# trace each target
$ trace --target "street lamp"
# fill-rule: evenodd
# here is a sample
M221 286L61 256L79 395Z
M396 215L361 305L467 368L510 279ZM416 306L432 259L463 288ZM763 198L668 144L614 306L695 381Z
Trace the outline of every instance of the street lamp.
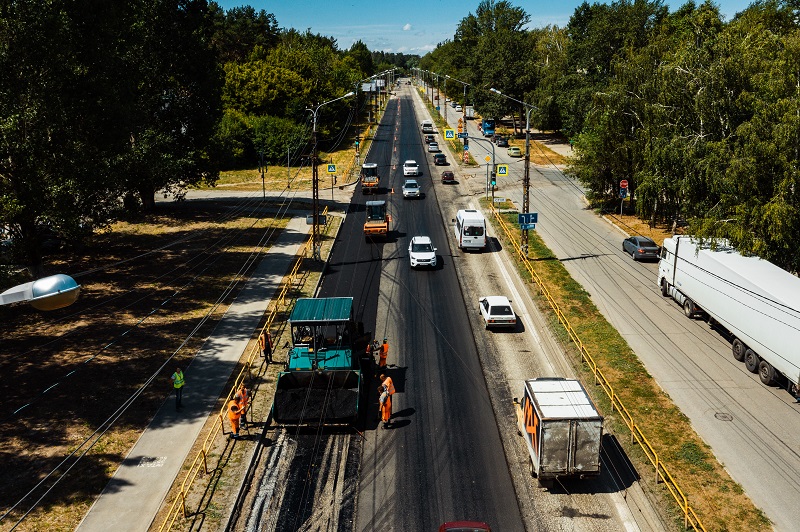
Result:
M313 115L313 130L312 128L313 140L312 169L313 225L312 234L313 260L321 260L321 247L319 227L319 185L317 163L317 137L316 132L317 114L320 108L329 104L354 95L356 93L352 91L342 96L322 103L313 109L307 107L306 111L311 111Z
M526 132L524 166L524 172L523 187L524 191L523 198L523 213L527 214L529 212L530 168L530 114L532 110L540 108L527 103L504 94L495 88L488 89L494 93L520 104L524 106L526 110ZM522 229L522 246L523 252L527 257L529 239L528 228Z
M0 294L0 305L25 302L30 303L35 309L45 311L59 309L71 305L77 298L81 288L72 277L64 274L56 274L10 288Z

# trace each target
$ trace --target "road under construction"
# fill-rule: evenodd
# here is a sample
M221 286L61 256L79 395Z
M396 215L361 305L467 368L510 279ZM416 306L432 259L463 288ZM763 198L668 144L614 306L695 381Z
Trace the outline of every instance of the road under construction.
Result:
M461 253L447 245L450 233L444 222L455 202L469 202L471 198L455 198L455 187L437 193L428 164L421 164L425 202L405 202L391 191L403 181L399 161L409 158L427 161L417 123L419 112L410 88L389 101L368 159L384 171L387 208L393 219L392 231L379 241L364 240L365 200L357 188L336 239L316 296L320 298L352 298L353 321L361 324L356 351L373 338L388 338L391 346L387 371L397 387L391 428L383 431L378 420L378 380L372 359L361 358L361 403L354 424L327 428L304 414L302 423L273 424L265 430L242 486L228 530L429 530L448 520L469 519L485 521L497 530L639 530L665 529L639 486L636 474L612 435L603 438L603 473L597 478L562 482L541 491L529 475L526 448L516 433L511 388L500 361L502 347L509 339L514 345L514 355L532 358L520 335L537 334L527 329L498 334L497 340L471 332L479 329L469 286L477 275L487 287L503 282L501 270L490 266L486 255ZM408 239L419 234L430 236L440 251L439 265L430 271L411 271L405 249ZM499 255L499 244L494 241L487 255Z

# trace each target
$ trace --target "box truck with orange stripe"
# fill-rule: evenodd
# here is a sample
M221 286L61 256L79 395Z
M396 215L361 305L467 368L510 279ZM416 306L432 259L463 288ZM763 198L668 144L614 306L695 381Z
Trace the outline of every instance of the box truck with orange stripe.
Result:
M599 413L580 382L576 380L560 378L537 378L525 380L522 398L513 400L518 406L517 413L518 431L524 438L529 451L531 463L530 473L541 482L557 478L594 476L600 474L600 453L603 430L603 418Z

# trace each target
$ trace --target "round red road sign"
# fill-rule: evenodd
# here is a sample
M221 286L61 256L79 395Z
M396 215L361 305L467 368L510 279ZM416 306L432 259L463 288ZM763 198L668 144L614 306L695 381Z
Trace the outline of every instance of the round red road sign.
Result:
M623 180L620 181L620 188L628 188L628 181L623 179Z

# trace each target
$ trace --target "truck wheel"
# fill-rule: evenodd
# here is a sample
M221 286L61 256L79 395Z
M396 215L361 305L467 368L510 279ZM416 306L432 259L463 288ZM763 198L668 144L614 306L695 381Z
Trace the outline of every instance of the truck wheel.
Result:
M751 349L747 349L745 353L745 358L744 360L746 368L752 373L757 373L759 370L760 357Z
M662 279L661 282L661 293L663 297L668 297L669 295L669 287L667 282L666 279Z
M775 370L772 365L762 359L759 364L758 371L761 382L765 385L771 385L775 379Z
M743 342L742 342L737 338L733 340L732 348L732 352L734 359L740 362L744 361L747 348Z
M694 316L695 312L695 306L691 299L686 298L684 302L683 308L685 316L691 319Z

